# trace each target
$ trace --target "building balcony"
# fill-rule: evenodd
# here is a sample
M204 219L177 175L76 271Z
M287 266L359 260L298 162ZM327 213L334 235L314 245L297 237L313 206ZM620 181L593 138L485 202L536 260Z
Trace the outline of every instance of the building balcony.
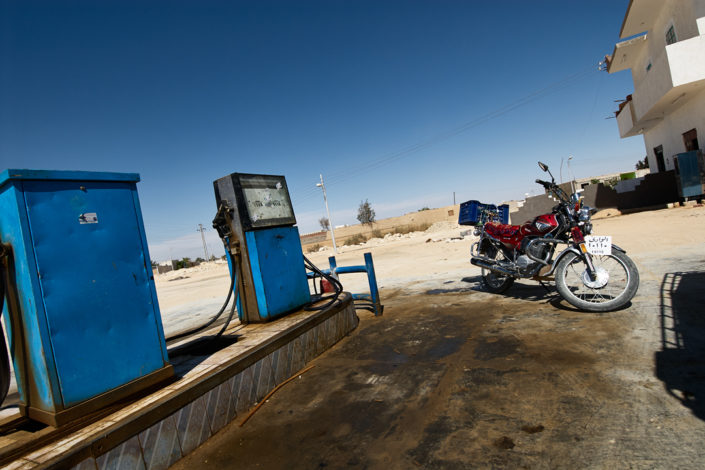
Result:
M652 64L644 79L637 84L633 96L633 118L634 127L645 129L652 127L666 115L680 107L705 86L705 36L698 36L693 38L668 45L665 50ZM620 114L624 113L624 108Z
M633 136L639 134L641 128L637 126L638 123L636 119L632 99L632 95L629 95L625 101L621 104L616 116L620 135L621 138Z

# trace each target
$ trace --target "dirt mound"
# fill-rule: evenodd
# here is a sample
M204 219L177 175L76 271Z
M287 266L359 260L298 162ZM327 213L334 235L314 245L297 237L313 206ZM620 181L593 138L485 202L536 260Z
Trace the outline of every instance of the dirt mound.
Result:
M436 222L432 224L429 228L425 230L425 233L428 233L449 230L453 230L461 228L456 222L444 221L439 221L441 222Z

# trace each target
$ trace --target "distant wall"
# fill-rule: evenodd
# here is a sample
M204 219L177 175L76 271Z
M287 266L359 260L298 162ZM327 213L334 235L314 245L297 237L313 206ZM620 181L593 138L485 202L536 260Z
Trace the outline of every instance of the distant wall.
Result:
M361 234L367 238L371 237L373 231L378 230L384 234L392 232L395 229L411 229L425 225L429 225L438 222L446 221L456 223L458 219L459 205L453 205L440 208L432 209L410 213L402 216L379 220L370 226L359 224L338 228L335 229L336 244L340 246L344 245L346 241L354 235ZM322 246L332 246L332 242L330 232L322 232L325 238L321 237L320 233L312 234L308 234L301 237L302 244L304 251L309 247L317 243ZM311 237L319 234L318 238Z
M327 231L322 231L301 235L300 237L302 245L318 243L322 242L326 240L326 238L330 238Z
M158 274L161 274L174 270L175 266L173 261L169 261L171 262L167 262L159 263L156 268Z
M545 194L529 197L525 199L524 204L515 211L510 213L510 223L515 224L521 224L534 218L539 215L551 212L551 210L557 203L556 201Z
M652 173L645 176L633 191L619 193L611 188L601 183L586 186L583 191L584 204L597 209L616 208L620 210L626 210L663 205L679 200L675 171ZM523 206L516 211L510 213L511 223L518 224L531 220L541 214L550 212L557 202L546 195L541 195L526 199Z

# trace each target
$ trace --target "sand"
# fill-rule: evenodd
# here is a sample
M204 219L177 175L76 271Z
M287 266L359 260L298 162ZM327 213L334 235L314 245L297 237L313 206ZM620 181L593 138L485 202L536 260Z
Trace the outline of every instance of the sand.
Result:
M336 257L338 266L364 265L363 253L372 253L379 287L383 293L385 289L402 289L413 292L437 288L452 289L468 288L463 278L479 275L480 270L469 263L471 245L478 239L472 233L472 228L448 222L438 222L425 231L401 235L389 235L382 239L372 239L361 245L339 247ZM687 205L680 207L622 215L613 210L595 214L593 234L612 236L613 242L623 248L638 262L640 257L668 256L676 251L705 254L705 206ZM195 324L217 311L224 300L229 284L227 263L205 263L199 266L155 276L159 302L167 334L183 329L186 325ZM348 274L341 279L345 289L355 293L368 291L365 274ZM335 254L330 247L321 251L305 255L319 268L328 268L328 256Z

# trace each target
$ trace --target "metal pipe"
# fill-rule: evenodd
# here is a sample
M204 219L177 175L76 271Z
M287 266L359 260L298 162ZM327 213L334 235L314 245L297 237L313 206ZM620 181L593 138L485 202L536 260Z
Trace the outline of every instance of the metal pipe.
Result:
M380 301L374 266L371 253L367 252L369 253L364 253L365 265L367 270L369 287L370 287L370 292L374 306L375 311L375 315L382 315L383 311L383 307Z
M323 272L329 272L337 278L337 274L358 273L366 273L368 278L368 282L370 290L370 294L353 294L353 299L362 299L370 301L370 309L378 316L383 314L383 306L380 299L372 257L371 253L364 253L365 265L351 266L337 266L337 262L335 256L329 257L330 270L323 270ZM309 278L313 277L310 273Z
M514 277L518 276L518 273L502 268L496 265L493 265L483 261L476 258L471 259L471 264L483 268L496 272L510 276Z

